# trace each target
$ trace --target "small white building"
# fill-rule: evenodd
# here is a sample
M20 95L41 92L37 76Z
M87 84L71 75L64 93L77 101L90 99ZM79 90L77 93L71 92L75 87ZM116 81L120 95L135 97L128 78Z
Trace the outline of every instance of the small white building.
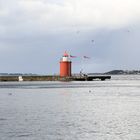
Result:
M23 80L22 76L19 76L18 79L19 81L23 81Z

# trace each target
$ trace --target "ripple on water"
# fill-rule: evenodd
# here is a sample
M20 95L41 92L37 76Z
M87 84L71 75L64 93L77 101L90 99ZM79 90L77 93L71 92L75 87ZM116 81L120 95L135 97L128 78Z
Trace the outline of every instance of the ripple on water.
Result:
M26 137L30 137L34 134L27 132L8 132L9 136L9 137L14 138L19 138L23 137L28 138Z
M0 121L6 121L8 119L4 118L0 118Z

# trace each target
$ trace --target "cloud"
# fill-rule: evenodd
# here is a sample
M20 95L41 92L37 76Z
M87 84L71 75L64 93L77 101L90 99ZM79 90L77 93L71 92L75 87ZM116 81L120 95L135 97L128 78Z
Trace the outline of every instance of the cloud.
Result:
M62 0L56 1L50 2L52 1L38 0L17 0L11 1L13 2L7 0L8 2L1 1L2 6L2 9L0 13L0 18L5 17L5 19L3 19L7 24L10 23L7 27L12 25L12 28L14 25L14 29L18 28L23 28L28 29L32 27L32 26L39 30L46 30L44 31L53 30L51 31L58 30L65 30L63 29L71 30L71 28L75 25L76 25L80 28L84 29L91 28L89 29L107 28L111 29L120 28L124 27L132 23L140 20L138 17L140 17L140 2L137 0L108 0L104 1L100 0L68 0L66 1Z
M78 72L85 64L86 68L85 72L100 71L104 71L115 68L139 68L138 63L140 49L139 48L139 43L140 3L138 0L105 0L107 1L99 0L51 0L5 0L0 0L0 63L2 67L1 71L6 72L10 71L43 73L59 73L59 60L63 52L66 50L71 54L79 56L79 58L73 60L74 66L73 68L74 72ZM80 56L87 55L92 58L88 61L81 62ZM57 66L57 70L53 68ZM95 40L94 43L90 40ZM51 60L51 66L46 65L50 64Z
M38 19L38 23L39 21L41 25L47 25L44 27L48 28L51 27L68 28L72 25L76 24L81 27L83 28L87 28L87 26L94 29L99 28L105 27L106 28L118 28L126 26L135 21L140 20L140 19L137 18L140 17L140 9L139 11L140 2L137 0L113 0L115 1L109 0L104 1L100 0L73 0L61 1L61 4L55 3L47 3L44 1L33 1L29 0L31 1L23 1L19 2L21 7L23 8L25 12L27 12L30 16L34 18L34 21Z

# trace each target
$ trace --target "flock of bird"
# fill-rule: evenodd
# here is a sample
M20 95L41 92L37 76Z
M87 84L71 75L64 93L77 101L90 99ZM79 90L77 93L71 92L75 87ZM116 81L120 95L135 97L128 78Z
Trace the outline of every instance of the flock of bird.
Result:
M92 38L91 42L94 46L95 43L95 40L93 39ZM88 56L83 56L83 58L88 59L92 58ZM77 58L77 56L71 55L69 56L72 58ZM130 33L130 30L128 29L124 31L127 33ZM79 34L80 34L80 30L77 30L76 33Z

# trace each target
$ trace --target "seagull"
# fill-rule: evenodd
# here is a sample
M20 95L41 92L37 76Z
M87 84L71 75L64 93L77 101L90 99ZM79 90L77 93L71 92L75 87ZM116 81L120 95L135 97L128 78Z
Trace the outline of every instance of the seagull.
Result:
M81 32L79 30L75 33L79 34Z
M12 95L12 93L8 93L8 95Z
M93 42L94 42L94 40L90 40Z
M124 31L127 33L130 33L130 30L128 29Z
M88 59L89 59L91 58L87 56L83 56L83 58Z
M93 38L91 41L93 45L95 44L95 40Z
M70 55L71 58L76 58L77 56Z
M130 31L131 30L127 30L128 34Z

